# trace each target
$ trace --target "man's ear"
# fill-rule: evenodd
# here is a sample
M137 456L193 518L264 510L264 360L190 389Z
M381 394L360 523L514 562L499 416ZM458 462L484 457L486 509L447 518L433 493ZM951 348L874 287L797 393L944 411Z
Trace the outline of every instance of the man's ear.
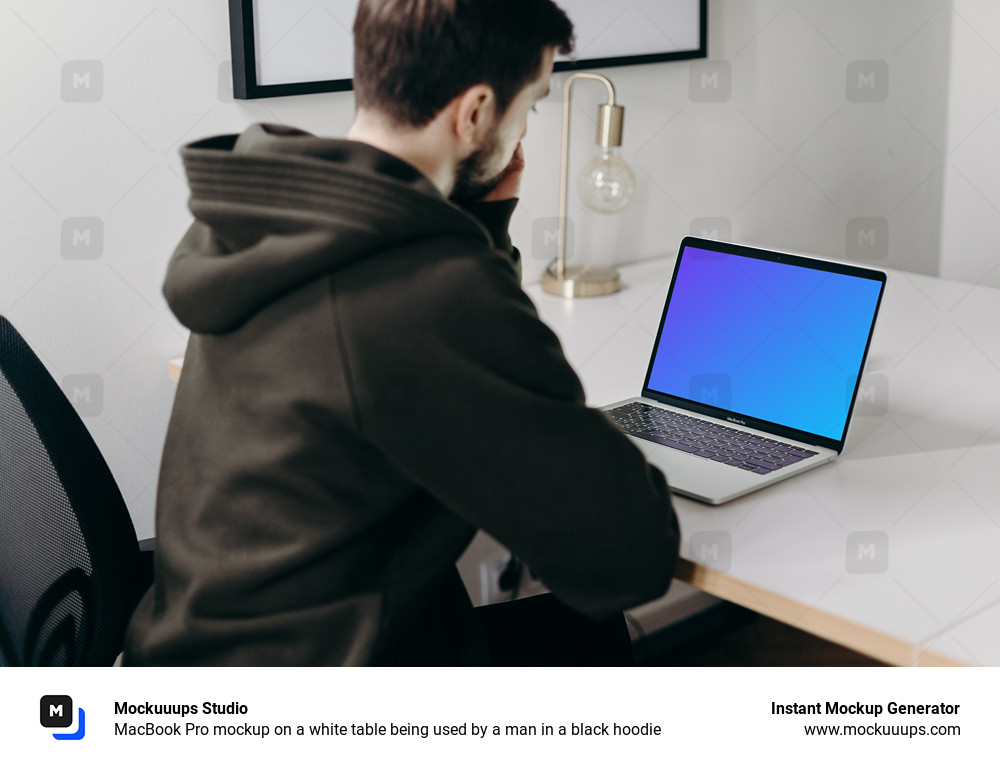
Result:
M454 128L456 136L462 144L477 145L485 138L492 126L496 116L496 106L497 102L495 93L490 85L478 84L469 88L457 97L454 118Z

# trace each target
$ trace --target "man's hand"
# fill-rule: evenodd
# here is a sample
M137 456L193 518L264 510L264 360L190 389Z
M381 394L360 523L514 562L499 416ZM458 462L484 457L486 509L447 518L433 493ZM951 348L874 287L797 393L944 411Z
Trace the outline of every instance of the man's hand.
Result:
M525 167L523 151L520 142L516 148L509 164L503 172L501 179L493 190L480 199L484 202L495 201L510 199L518 196L519 192L522 174Z

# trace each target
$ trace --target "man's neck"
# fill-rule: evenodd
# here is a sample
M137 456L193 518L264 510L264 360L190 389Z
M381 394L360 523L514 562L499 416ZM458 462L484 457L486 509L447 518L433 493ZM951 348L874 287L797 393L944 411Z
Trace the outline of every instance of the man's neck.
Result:
M421 128L400 128L392 125L381 116L367 111L359 110L346 135L347 139L362 142L402 159L423 173L439 190L447 198L453 189L455 176L455 165L450 156L450 149L434 122Z

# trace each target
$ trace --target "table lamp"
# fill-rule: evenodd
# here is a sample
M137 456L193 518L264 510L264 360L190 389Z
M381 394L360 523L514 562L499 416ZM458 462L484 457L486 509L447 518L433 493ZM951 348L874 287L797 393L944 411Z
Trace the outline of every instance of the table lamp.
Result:
M615 149L621 146L624 114L624 107L616 103L614 86L608 78L594 73L578 72L569 76L564 83L559 219L556 263L543 274L542 287L547 292L567 298L606 295L617 291L620 287L618 271L612 268L584 266L566 267L570 119L572 85L580 79L594 80L604 84L608 92L608 103L599 105L596 142L601 149L600 154L585 164L578 178L577 188L585 204L594 211L605 214L617 213L630 203L635 194L636 184L633 171Z

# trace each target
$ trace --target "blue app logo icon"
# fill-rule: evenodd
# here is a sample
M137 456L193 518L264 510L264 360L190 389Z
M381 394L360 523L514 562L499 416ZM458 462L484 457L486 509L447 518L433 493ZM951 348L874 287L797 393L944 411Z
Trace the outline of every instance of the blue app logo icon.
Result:
M59 695L47 695L40 698L40 723L42 727L63 729L73 726L73 702L71 696ZM53 737L58 740L81 740L85 735L85 711L80 707L77 711L77 728L75 732L69 733L53 733Z

